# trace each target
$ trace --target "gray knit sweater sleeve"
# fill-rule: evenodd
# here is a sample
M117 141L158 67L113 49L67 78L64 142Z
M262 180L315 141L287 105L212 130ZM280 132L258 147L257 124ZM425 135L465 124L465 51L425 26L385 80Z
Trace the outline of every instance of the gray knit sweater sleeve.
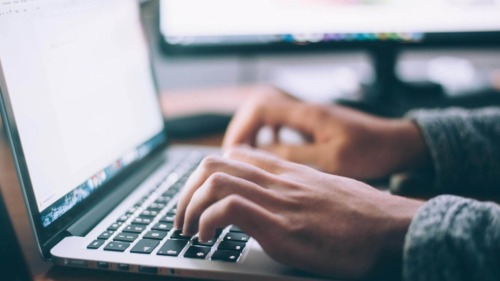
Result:
M412 221L406 238L403 259L403 281L448 281L479 281L500 280L500 206L493 203L481 203L477 201L458 197L445 195L432 199L422 207Z
M435 175L435 187L440 194L444 192L457 193L461 192L484 193L488 194L492 191L500 191L500 107L491 107L479 110L450 109L446 110L423 110L411 112L409 115L419 126L432 158Z
M403 277L404 281L429 280L457 280L500 280L500 206L494 203L484 203L459 197L445 195L430 200L419 210L412 222L406 237L403 259ZM418 111L410 114L420 128L431 154L435 176L435 187L437 192L480 192L488 194L500 190L500 108L488 108L482 110L470 111L455 109L443 111Z

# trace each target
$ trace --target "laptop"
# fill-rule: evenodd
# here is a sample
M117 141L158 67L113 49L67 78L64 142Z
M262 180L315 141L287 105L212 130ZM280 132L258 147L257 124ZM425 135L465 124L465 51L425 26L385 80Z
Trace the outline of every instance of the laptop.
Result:
M27 264L15 233L14 228L9 217L3 196L0 189L0 275L2 280L17 281L27 281L32 280L31 274Z
M318 278L275 262L265 253L257 242L234 226L222 228L211 242L203 244L194 237L186 237L172 227L178 195L188 177L205 155L219 152L212 148L183 146L170 148L160 108L145 35L142 28L137 0L37 0L33 1L9 1L0 6L0 105L25 201L40 252L43 258L63 266L157 275L232 280L301 280Z

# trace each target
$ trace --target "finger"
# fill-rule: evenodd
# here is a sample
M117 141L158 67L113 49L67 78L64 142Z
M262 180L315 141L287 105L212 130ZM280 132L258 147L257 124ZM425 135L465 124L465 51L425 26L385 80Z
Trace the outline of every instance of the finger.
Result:
M274 232L275 227L280 224L279 216L255 203L238 195L230 195L212 205L204 211L200 218L199 225L199 235L200 239L205 241L209 240L214 236L216 229L229 225L234 224L261 243L262 246L272 244L274 235L269 235Z
M207 156L190 177L182 191L180 199L178 203L178 210L174 224L176 228L181 228L183 224L185 211L191 198L194 193L207 179L211 175L217 172L223 172L250 181L254 182L259 185L266 187L272 184L273 180L272 175L266 171L246 163L216 156Z
M312 113L316 112L313 106L308 104L298 102L294 100L280 98L279 100L275 98L268 100L259 100L250 102L239 110L229 125L224 139L223 146L228 147L244 143L254 145L257 133L262 126L268 125L272 127L287 126L298 130L306 134L311 134L316 125L315 119Z
M226 150L223 157L252 165L273 174L280 174L283 169L285 169L283 164L283 160L268 152L250 147L251 146L239 146L230 148Z
M327 170L333 157L328 155L330 150L324 145L310 144L312 145L291 145L280 144L276 145L269 145L260 148L265 151L269 152L289 161L302 164L309 165L321 170Z
M194 235L197 231L199 219L204 210L218 201L233 194L238 195L261 205L268 209L275 209L275 207L280 205L279 203L280 199L272 192L252 182L226 174L218 172L219 173L212 174L207 180L193 195L185 212L183 228L183 233L187 235Z

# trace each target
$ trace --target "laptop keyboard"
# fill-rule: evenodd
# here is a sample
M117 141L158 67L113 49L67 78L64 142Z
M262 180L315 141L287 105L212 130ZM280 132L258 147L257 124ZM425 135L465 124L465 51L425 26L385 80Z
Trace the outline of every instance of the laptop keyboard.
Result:
M184 185L192 172L196 169L202 158L200 154L191 154L177 166L173 174L178 176L177 180L169 186L167 181L170 176L164 179L130 208L93 241L88 245L86 249L120 252L128 252L138 254L153 254L161 256L180 257L194 259L208 259L216 261L237 262L241 256L250 237L235 226L230 226L224 229L218 229L214 238L206 242L200 242L197 236L183 236L181 230L173 229L173 224L177 209L176 205L170 208L167 207Z

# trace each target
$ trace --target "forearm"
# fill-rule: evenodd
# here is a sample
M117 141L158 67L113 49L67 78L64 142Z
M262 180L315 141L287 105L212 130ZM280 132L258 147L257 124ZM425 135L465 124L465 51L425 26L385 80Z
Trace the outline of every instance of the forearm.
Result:
M477 201L451 196L441 196L431 200L422 207L412 221L406 237L403 259L403 280L408 281L424 280L428 281L437 280L451 280L455 281L466 280L500 280L500 206L493 203L481 203Z
M439 192L470 192L473 187L475 193L490 193L498 189L500 178L500 134L500 108L488 108L472 111L459 109L439 110L425 110L412 112L408 115L419 127L428 149L434 171L436 176L435 185Z

